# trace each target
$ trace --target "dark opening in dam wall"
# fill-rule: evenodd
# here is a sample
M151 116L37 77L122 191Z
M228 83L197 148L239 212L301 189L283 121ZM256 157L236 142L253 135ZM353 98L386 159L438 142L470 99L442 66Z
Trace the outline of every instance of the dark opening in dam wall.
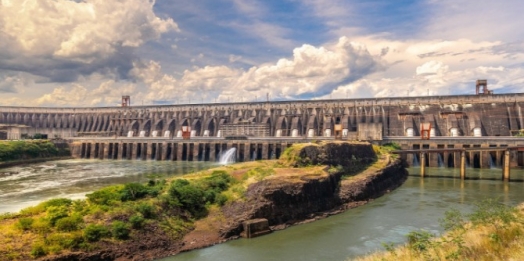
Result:
M161 160L180 161L218 161L221 155L230 149L235 148L234 161L241 162L256 160L278 159L285 149L295 143L284 141L267 141L263 142L257 141L216 141L212 142L198 141L175 141L171 140L167 141L149 140L127 140L116 141L92 140L75 141L70 144L72 156L76 158L93 159Z

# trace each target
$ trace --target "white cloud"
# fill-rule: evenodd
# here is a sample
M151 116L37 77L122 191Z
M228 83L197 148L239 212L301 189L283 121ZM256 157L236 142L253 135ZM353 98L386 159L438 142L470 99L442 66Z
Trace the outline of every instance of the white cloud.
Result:
M384 69L380 57L371 55L364 46L352 42L347 38L343 37L336 43L320 47L305 45L294 49L292 58L283 58L272 64L264 64L252 67L247 70L234 69L226 66L207 66L184 71L183 75L179 80L169 74L162 73L160 64L152 61L147 64L135 64L135 68L131 70L131 75L137 79L147 84L148 88L145 95L145 100L149 103L164 101L182 101L197 100L214 101L215 97L219 101L236 100L253 100L257 97L262 97L268 93L274 98L293 98L305 96L313 96L328 93L333 89L340 85L357 80L369 74Z
M429 25L419 32L421 37L427 38L428 37L451 40L461 38L467 38L476 41L488 40L493 41L502 40L508 42L512 42L516 41L521 42L524 36L524 31L520 28L523 21L522 16L524 12L524 6L520 0L506 0L502 1L482 0L473 1L467 0L441 0L437 1L428 1L431 5L431 16L429 16Z
M229 62L232 63L233 63L242 59L242 56L236 55L229 55Z
M177 24L171 19L162 19L156 16L153 12L154 1L146 0L117 0L113 1L95 0L72 1L68 0L27 0L13 1L3 0L0 5L0 55L8 58L0 65L0 69L11 69L15 68L32 73L54 77L55 70L63 70L63 74L72 73L88 74L106 67L118 67L124 58L132 56L131 52L125 50L138 47L150 40L158 39L162 33L172 30L179 30ZM62 69L69 66L69 70Z
M101 82L97 87L86 86L76 83L65 86L54 88L52 92L35 99L30 104L42 106L91 106L115 106L120 103L122 95L127 95L135 93L136 88L134 84L120 82L120 83L110 80Z

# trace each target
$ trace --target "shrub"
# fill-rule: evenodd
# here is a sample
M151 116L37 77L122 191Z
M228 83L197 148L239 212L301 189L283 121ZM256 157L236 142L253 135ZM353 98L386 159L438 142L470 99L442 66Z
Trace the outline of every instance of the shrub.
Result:
M83 235L86 240L90 242L94 242L98 241L102 238L109 237L111 234L109 230L104 226L100 225L92 224L86 227L83 232Z
M134 229L139 229L143 227L143 224L145 220L141 215L134 215L129 218L129 221Z
M84 241L84 239L81 232L78 232L74 233L54 233L50 235L48 235L45 239L49 249L50 251L53 247L56 251L60 251L62 249L75 249L80 247L80 246Z
M136 206L136 210L141 213L144 218L151 218L155 216L155 207L149 203L143 202L141 203L140 203Z
M227 201L228 199L225 195L219 194L216 197L215 201L219 206L223 206Z
M129 183L124 185L124 187L121 191L121 200L123 201L132 200L136 200L144 197L147 196L149 191L147 187L139 183Z
M30 253L32 257L36 258L44 256L47 254L42 244L40 243L36 243L32 245L32 248Z
M190 184L188 180L182 179L176 179L171 185L169 189L169 195L174 198L178 199L182 208L188 211L196 217L201 217L206 214L205 211L205 206L206 200L204 191L202 189Z
M53 226L54 226L57 220L58 221L60 219L68 216L68 208L64 206L51 206L47 208L46 218L48 219L52 227Z
M114 221L112 224L112 234L115 238L123 240L128 238L129 236L130 231L129 226L125 223L121 221Z
M58 231L63 231L67 232L71 231L75 231L79 229L79 227L83 222L83 221L82 217L78 216L74 216L72 217L65 217L58 220L57 220L55 225Z
M428 250L431 246L431 239L434 235L432 233L425 231L412 231L407 235L409 248L417 252L424 252Z
M96 191L90 194L87 194L86 196L89 202L100 205L110 205L114 203L114 202L121 201L121 196L122 198L121 191L124 186L120 185L115 185L117 186L109 186Z
M20 218L16 224L15 226L19 229L25 231L31 229L32 225L34 221L34 219L32 218Z
M47 220L44 218L40 218L35 220L34 221L32 224L32 230L33 230L38 233L43 235L49 233L47 232L51 231L51 227L52 227L48 220Z

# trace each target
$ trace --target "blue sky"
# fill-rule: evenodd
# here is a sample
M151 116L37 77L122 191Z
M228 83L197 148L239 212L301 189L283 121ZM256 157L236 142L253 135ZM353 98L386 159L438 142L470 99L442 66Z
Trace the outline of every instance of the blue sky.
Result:
M473 93L475 79L488 79L489 87L497 93L524 91L524 33L522 29L524 4L516 0L497 1L441 0L399 1L375 0L366 1L334 0L219 0L211 1L167 0L75 0L0 0L0 104L32 106L113 106L119 103L121 95L131 95L133 104L165 104L259 100L267 95L273 100L296 99L362 98L413 95L443 95Z

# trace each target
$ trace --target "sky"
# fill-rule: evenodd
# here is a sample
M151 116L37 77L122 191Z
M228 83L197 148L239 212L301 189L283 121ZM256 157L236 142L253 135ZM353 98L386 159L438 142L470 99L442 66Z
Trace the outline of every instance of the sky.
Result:
M312 0L76 0L0 0L0 106L118 106L122 95L130 95L132 105L153 105L199 103L356 98L439 95L474 94L476 79L487 79L489 88L496 93L524 92L524 2L519 0Z

